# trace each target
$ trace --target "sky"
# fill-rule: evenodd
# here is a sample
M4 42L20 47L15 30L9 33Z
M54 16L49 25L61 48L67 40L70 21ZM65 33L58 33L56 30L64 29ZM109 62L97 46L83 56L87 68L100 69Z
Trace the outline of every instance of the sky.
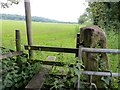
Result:
M85 11L86 6L87 8L87 2L84 1L86 0L30 0L31 8L31 15L34 16L38 16L47 18L51 19L60 20L58 21L73 22L77 22L80 15L82 15ZM12 14L25 15L24 4L24 0L20 0L22 1L17 5L14 4L8 8L0 10L2 11L2 13L8 14Z

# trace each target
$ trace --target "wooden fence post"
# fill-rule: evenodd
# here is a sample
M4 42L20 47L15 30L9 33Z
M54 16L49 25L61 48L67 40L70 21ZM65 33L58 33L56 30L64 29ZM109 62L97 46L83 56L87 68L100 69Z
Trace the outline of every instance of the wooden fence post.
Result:
M15 32L16 38L16 51L21 51L21 47L20 34L20 30L16 30Z
M79 48L80 44L80 33L77 33L76 40L76 48ZM78 57L78 51L75 56L76 57Z
M30 47L32 44L32 28L31 23L32 19L31 18L31 11L30 4L30 0L24 0L25 9L26 23L27 36L28 44ZM29 54L29 59L32 59L33 57L33 51L32 50L28 50Z
M16 51L20 52L21 50L21 45L20 34L20 30L16 30L15 32L16 40L15 39L16 43ZM19 66L21 66L20 57L21 56L17 56L16 60L18 61L16 61Z

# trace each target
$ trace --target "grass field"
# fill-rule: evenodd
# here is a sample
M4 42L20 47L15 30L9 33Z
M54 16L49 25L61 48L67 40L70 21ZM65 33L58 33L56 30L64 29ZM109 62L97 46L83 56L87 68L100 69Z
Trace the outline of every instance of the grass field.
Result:
M76 31L75 31L77 24L70 24L54 23L45 23L37 22L33 22L32 24L32 28L33 44L36 45L44 45L59 46L70 47L74 47L75 45L75 35ZM10 21L5 20L3 21L2 22L2 40L3 40L2 42L3 46L13 49L14 49L13 45L15 44L15 30L17 29L21 31L21 35L22 45L27 44L26 33L25 29L26 31L25 22L23 21L14 21L10 20ZM9 47L6 43L6 42L10 44Z

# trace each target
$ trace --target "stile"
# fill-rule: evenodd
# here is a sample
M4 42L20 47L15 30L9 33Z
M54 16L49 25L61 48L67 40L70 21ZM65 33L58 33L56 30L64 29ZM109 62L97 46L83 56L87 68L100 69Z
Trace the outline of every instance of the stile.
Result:
M95 71L97 66L96 62L90 62L94 60L94 54L92 53L97 53L101 54L102 58L100 56L100 60L98 60L98 62L103 59L106 60L103 62L106 62L106 65L103 66L105 66L103 70L104 71L108 69L109 69L108 60L106 53L111 53L120 54L120 50L116 49L105 49L106 47L106 39L104 33L99 27L95 26L90 26L92 27L87 27L81 28L81 34L78 33L77 35L76 42L76 48L67 48L59 47L43 46L35 46L29 45L29 44L24 46L26 50L30 50L28 51L35 50L44 51L57 52L72 53L76 54L74 55L79 58L79 65L83 59L84 56L87 56L87 64L83 62L86 65L85 68L86 71L82 71L80 70L81 73L79 74L93 75L94 77L91 82L95 82L95 84L97 80L98 81L100 82L97 82L97 86L104 87L103 85L104 83L100 80L100 76L111 76L111 73L107 72L98 72L94 71L94 69L93 64L95 67ZM62 62L57 62L51 61L54 56L52 57L50 56L49 58L49 55L45 61L35 60L35 62L37 61L41 63L41 64L52 65L56 65L56 63L61 66L63 65L64 67L64 63ZM78 78L78 87L77 85L78 90L81 88L80 85L80 75ZM118 76L119 78L120 74L120 73L112 73L113 78L114 77ZM102 48L97 48L97 46L98 45ZM96 78L96 76L98 77L99 75L99 78ZM80 67L79 69L81 69ZM100 42L101 41L103 42Z

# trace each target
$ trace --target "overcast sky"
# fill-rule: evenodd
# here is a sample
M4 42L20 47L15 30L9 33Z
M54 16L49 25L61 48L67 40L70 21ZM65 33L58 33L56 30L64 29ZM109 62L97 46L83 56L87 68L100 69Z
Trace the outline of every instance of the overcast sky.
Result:
M84 13L86 6L87 8L87 2L86 4L85 0L30 0L31 4L31 15L34 16L38 16L45 17L51 19L59 20L62 21L73 22L77 22L77 20L82 13ZM2 9L2 13L12 14L25 15L24 7L24 3L23 0L21 1L23 2L21 2L17 5L13 4L15 5L10 6L10 8L4 9Z

